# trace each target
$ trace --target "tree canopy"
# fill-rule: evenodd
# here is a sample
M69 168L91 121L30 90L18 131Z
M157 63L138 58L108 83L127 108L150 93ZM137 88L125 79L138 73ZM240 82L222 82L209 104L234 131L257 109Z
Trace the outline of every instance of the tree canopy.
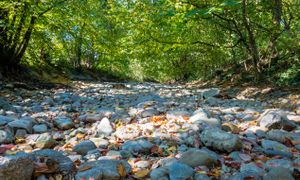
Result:
M226 71L221 78L232 78L233 74L238 73L251 78L275 78L278 83L294 83L300 80L300 18L300 0L213 0L207 1L181 0L85 0L5 0L0 2L0 58L2 67L10 69L21 64L32 66L40 66L47 65L52 67L77 69L88 68L138 80L154 80L158 81L189 80L210 78Z

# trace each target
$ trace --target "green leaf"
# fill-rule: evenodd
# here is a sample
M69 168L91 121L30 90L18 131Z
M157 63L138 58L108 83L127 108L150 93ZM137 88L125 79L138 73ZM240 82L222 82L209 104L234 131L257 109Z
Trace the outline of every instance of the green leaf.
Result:
M240 5L242 3L240 1L228 0L230 1L226 1L221 4L222 7L236 7Z

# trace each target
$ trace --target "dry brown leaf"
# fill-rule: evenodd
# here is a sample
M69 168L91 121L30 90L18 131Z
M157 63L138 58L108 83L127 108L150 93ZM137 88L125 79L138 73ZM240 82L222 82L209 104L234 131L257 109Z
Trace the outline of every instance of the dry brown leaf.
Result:
M122 165L121 163L117 165L117 170L119 174L121 177L125 177L126 175L126 170L124 166L123 167L123 163Z
M147 176L149 174L150 170L148 169L145 169L137 171L134 175L136 178L143 178Z

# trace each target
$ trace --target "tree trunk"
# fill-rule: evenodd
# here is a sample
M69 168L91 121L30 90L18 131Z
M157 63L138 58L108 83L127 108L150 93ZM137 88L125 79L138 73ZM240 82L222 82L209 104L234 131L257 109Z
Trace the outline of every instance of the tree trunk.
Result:
M255 71L255 75L258 75L260 72L259 63L260 59L258 50L255 37L250 21L248 17L247 10L247 0L243 0L242 3L242 15L243 23L246 29L248 36L248 41L250 49L250 53L252 58L254 70Z
M280 34L280 25L282 18L282 1L280 0L271 0L271 5L272 17L273 25L274 25L272 33L270 39L270 41L268 49L270 49L270 55L268 59L269 61L269 65L270 67L272 63L276 63L276 59L278 59L279 54L278 53L276 49L277 41L278 38ZM272 61L274 61L275 59L275 62Z

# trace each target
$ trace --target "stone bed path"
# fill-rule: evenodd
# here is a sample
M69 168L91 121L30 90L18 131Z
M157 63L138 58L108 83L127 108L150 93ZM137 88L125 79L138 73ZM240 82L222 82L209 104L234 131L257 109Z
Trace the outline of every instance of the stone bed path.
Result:
M73 88L28 90L15 87L9 84L0 90L0 180L28 180L32 179L45 180L60 180L64 179L91 180L131 179L176 180L193 179L197 180L220 179L240 180L247 179L281 180L300 179L300 99L298 95L291 95L281 92L274 92L269 88L261 90L249 89L236 93L236 89L220 92L219 88L201 89L193 87L174 85L165 85L150 83L94 83L74 82Z

